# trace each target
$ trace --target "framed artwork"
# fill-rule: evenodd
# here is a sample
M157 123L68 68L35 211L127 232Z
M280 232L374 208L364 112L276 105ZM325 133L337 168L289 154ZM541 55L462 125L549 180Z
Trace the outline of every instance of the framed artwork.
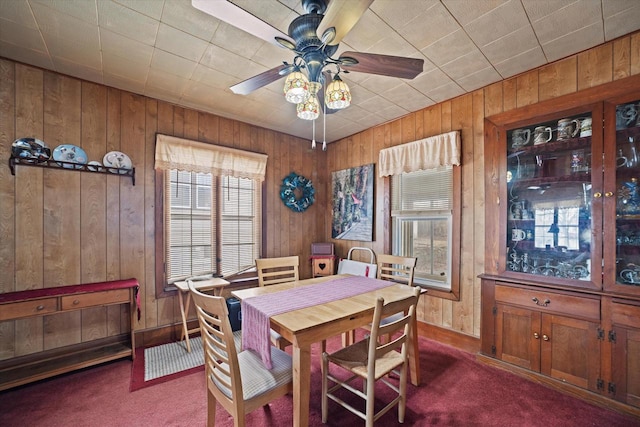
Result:
M373 241L374 210L374 190L373 186L374 180L374 163L333 172L332 173L332 238L337 239L364 241Z

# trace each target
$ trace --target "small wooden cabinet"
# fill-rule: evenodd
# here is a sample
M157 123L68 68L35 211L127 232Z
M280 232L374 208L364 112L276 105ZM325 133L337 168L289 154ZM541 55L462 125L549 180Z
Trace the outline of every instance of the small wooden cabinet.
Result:
M640 407L640 302L624 300L615 298L606 300L610 306L611 318L611 324L606 333L606 341L611 347L611 358L609 362L611 367L611 381L603 385L606 393L611 397L633 406Z

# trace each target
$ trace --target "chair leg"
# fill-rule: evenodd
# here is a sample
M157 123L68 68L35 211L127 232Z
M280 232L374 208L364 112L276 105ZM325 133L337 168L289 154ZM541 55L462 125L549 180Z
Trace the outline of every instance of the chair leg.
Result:
M327 377L328 373L328 360L326 355L323 351L322 358L322 363L321 367L322 379L321 404L322 423L326 423L328 414L328 399L327 395L328 389L328 381Z
M215 422L216 408L217 402L215 398L211 392L207 390L207 427L215 427Z
M375 381L365 381L366 397L366 427L374 427L374 423L375 409L374 405L375 401Z
M405 361L404 365L401 368L399 385L399 389L400 399L398 403L398 419L399 423L403 423L405 418L406 398L407 375L408 367L408 363Z
M321 354L325 352L326 352L326 340L322 340L321 343Z

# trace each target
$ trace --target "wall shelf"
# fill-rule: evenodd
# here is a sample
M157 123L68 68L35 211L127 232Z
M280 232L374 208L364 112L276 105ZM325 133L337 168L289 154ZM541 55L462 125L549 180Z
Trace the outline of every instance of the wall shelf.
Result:
M18 165L31 166L63 170L74 171L112 175L131 178L133 186L135 186L135 167L130 169L119 168L91 165L83 164L79 164L71 162L57 161L50 159L38 162L31 160L11 156L9 159L9 165L12 175L15 175L15 166Z

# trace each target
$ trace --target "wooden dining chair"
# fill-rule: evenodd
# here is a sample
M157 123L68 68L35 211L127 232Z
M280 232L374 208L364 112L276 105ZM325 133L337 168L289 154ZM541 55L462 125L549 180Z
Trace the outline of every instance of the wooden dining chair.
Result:
M204 294L199 291L190 282L189 289L195 305L203 341L205 370L207 387L207 426L215 426L216 406L218 402L233 418L235 427L244 427L246 414L292 391L292 360L290 355L272 346L271 349L272 369L267 371L258 355L251 351L238 351L234 342L234 337L229 320L226 302L223 297Z
M366 421L366 427L371 427L378 418L395 406L398 405L398 420L401 424L404 420L406 404L406 389L408 366L408 349L411 327L414 323L416 308L420 293L420 289L416 287L411 297L386 303L382 298L377 298L370 336L363 340L330 354L322 352L322 422L326 424L328 413L328 399L332 400ZM374 405L376 384L384 384L395 393L394 399L376 413ZM343 388L366 401L366 411L362 412L344 401L335 392ZM330 371L330 363L350 373L347 379L342 379L344 375L333 375ZM360 391L354 382L358 378L364 380L364 391ZM393 371L399 375L397 382L386 376ZM399 316L395 321L383 324L382 319ZM393 336L394 340L383 342L381 336ZM334 384L329 387L329 380Z
M411 286L413 286L415 267L417 263L417 257L407 257L385 254L379 254L377 257L377 278L383 280L388 280Z
M289 256L287 257L281 257L256 259L256 267L258 274L258 282L259 286L265 286L294 281L299 279L299 256ZM281 350L292 344L274 330L270 330L270 335L272 343Z

